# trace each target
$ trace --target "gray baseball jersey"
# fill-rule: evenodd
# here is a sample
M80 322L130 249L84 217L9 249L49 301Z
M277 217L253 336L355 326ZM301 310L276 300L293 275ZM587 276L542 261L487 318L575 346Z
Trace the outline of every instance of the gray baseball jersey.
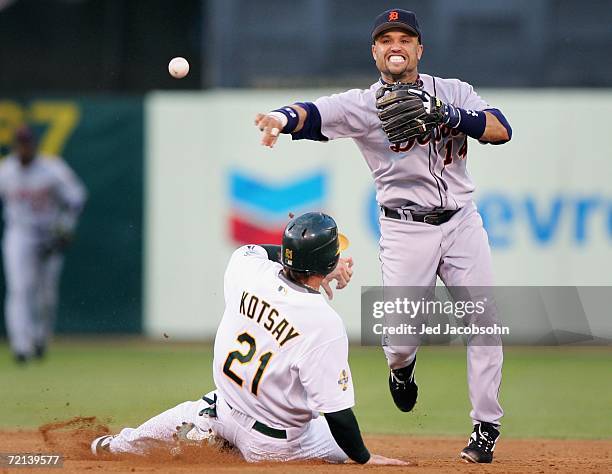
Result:
M368 90L354 89L341 93L319 98L314 102L321 115L321 133L330 139L346 137L353 138L367 162L375 182L378 202L390 208L403 208L419 210L442 209L458 209L470 202L475 187L467 171L467 136L462 132L443 126L438 129L432 138L412 139L399 145L390 144L382 129L375 104L375 93L383 84L378 80ZM420 74L424 90L446 102L467 110L483 110L491 107L474 91L471 85L456 79L446 79Z

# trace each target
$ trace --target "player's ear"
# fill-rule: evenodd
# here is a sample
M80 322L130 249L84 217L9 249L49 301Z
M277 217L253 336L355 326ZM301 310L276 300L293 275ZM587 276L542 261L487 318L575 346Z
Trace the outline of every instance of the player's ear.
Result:
M423 45L421 44L419 44L417 48L417 56L418 60L420 60L422 56L423 52Z
M371 50L374 61L376 61L376 57L375 50L376 48L375 43L372 43Z

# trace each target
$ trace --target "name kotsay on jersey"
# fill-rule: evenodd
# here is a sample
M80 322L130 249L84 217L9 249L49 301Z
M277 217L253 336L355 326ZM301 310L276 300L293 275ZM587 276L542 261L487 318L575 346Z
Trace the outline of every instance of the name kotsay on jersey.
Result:
M252 320L262 325L279 343L281 347L290 340L300 335L300 333L284 318L280 318L279 312L264 300L246 291L243 291L240 303L240 313Z

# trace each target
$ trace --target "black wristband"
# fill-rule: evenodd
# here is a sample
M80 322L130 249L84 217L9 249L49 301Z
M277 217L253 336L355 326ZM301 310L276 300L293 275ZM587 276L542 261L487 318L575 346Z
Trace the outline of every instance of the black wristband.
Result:
M278 112L283 114L287 119L287 123L280 132L282 133L289 134L293 132L297 128L299 121L299 116L295 110L289 106L285 106L281 108L273 110L273 112Z
M449 105L447 103L447 107L452 107L458 114L457 121L452 121L447 124L452 128L455 128L469 136L476 139L480 139L484 133L486 126L486 115L484 111L467 110Z

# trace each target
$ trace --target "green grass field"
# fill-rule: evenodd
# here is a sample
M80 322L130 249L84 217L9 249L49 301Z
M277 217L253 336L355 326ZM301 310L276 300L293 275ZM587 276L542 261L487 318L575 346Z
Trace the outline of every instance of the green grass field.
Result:
M136 425L153 415L184 400L195 399L212 388L210 345L151 343L137 341L113 342L82 340L78 342L63 342L54 344L47 360L19 368L13 362L5 343L0 346L0 428L32 428L45 423L77 416L96 416L116 428ZM501 399L505 412L503 434L510 437L612 438L612 348L515 348L506 349ZM419 435L467 436L470 427L465 368L465 348L421 348L416 378L420 388L419 404L412 414L403 414L396 410L388 393L386 364L381 349L352 346L350 360L355 382L357 402L356 412L364 433L396 433Z

